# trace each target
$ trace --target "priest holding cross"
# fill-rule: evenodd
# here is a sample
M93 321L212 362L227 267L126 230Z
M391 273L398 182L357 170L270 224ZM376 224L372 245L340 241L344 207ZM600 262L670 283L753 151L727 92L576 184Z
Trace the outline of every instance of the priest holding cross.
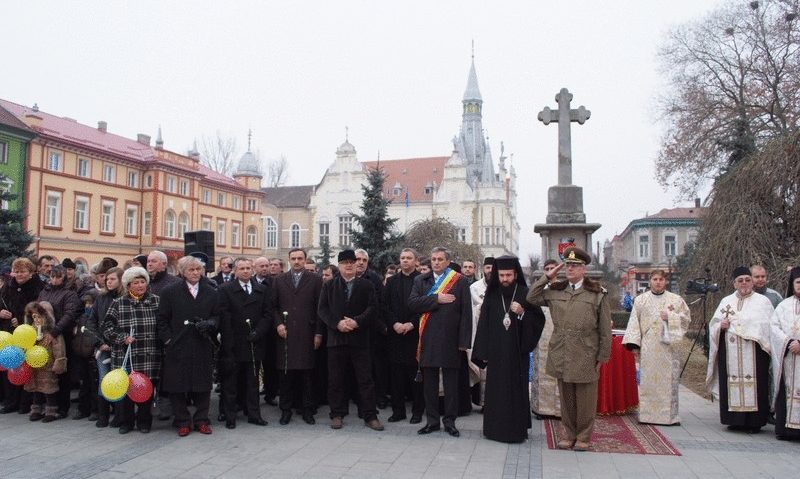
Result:
M770 338L770 320L773 313L772 303L767 297L754 292L752 275L748 267L740 266L734 270L732 276L735 293L723 298L716 310L709 326L710 338L710 348L706 384L713 396L719 400L721 422L731 430L739 430L755 433L766 424L770 410L769 398Z

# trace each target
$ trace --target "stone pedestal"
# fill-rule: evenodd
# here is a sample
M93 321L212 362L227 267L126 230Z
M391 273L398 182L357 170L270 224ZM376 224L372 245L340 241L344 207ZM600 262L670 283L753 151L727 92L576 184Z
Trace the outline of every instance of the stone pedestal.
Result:
M546 220L548 224L559 223L586 223L586 217L583 211L582 198L582 188L575 185L555 185L548 188L548 214Z
M548 223L544 224L536 224L533 231L541 235L542 243L541 257L543 262L548 259L554 259L561 261L558 251L558 247L559 243L566 242L568 238L572 238L575 245L592 255L592 234L602 226L598 223Z

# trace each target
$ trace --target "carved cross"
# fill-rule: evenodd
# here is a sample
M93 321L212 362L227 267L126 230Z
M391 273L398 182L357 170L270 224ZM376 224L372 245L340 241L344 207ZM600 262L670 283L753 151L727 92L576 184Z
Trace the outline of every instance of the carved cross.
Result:
M572 185L571 127L571 122L576 122L582 125L590 118L591 112L581 105L578 109L570 109L570 103L574 96L565 88L562 88L555 98L558 104L558 110L552 110L546 106L538 115L538 120L547 125L551 122L558 122L558 185Z
M732 309L730 305L726 305L726 308L720 310L720 312L724 315L726 320L730 320L730 316L732 316L736 314L736 312Z

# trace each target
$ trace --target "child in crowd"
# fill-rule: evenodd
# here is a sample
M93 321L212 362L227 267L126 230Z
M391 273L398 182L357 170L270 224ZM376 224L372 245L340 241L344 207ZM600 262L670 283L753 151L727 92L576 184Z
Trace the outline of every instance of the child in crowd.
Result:
M67 361L65 344L61 335L57 336L49 345L45 345L43 341L44 335L54 328L55 322L53 309L49 302L31 302L25 308L25 323L33 326L37 331L36 345L44 346L48 353L48 361L43 367L33 369L32 377L24 386L24 390L32 393L32 404L29 419L33 421L51 422L57 419L59 382L57 375L62 374L66 371L66 365Z

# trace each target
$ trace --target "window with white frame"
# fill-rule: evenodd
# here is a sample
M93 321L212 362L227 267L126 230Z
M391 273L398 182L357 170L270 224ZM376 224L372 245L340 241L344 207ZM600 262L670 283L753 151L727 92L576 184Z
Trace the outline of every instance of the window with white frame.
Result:
M188 196L189 194L189 181L184 179L180 181L180 189L179 193L184 196Z
M224 246L226 239L226 224L227 224L226 220L218 220L217 231L217 238L216 238L218 246Z
M217 201L217 205L223 207L225 206L225 193L223 192L218 192Z
M115 169L114 165L106 164L103 167L103 171L102 180L105 182L111 183L115 182Z
M250 211L256 211L257 209L257 200L255 199L248 199L247 202L247 210Z
M343 215L338 217L339 225L339 233L338 237L340 246L350 246L352 238L352 216L348 215Z
M251 248L256 247L257 241L257 230L255 226L248 226L246 233L246 246Z
M115 205L113 201L107 200L103 200L101 207L101 232L106 233L114 233L114 213Z
M128 170L127 179L127 186L130 187L134 188L138 188L139 184L139 175L138 171L132 170Z
M152 213L150 212L144 212L143 217L143 225L142 229L143 235L151 235Z
M126 221L125 234L131 236L136 236L138 231L138 206L134 205L128 205L126 209Z
M290 235L289 248L299 248L301 243L301 232L300 227L297 223L290 225Z
M488 226L483 227L483 244L491 244L491 236L492 228Z
M83 177L87 178L91 176L91 160L87 158L81 158L79 157L77 161L77 176Z
M241 208L241 197L239 196L234 195L232 198L232 208L237 210Z
M466 242L466 228L458 228L457 231L457 237L458 241L463 242L461 243Z
M75 206L74 229L81 230L88 230L89 226L88 222L89 216L89 212L90 198L86 196L75 196Z
M268 248L273 249L278 247L277 237L278 229L277 224L271 217L267 217L265 221L265 247Z
M676 257L676 249L677 243L675 234L669 234L664 236L664 253L665 257Z
M8 146L7 142L1 141L0 142L0 163L5 164L9 163L8 162Z
M201 222L201 230L208 231L212 231L211 224L211 218L209 217L202 217Z
M503 228L501 227L495 227L495 244L502 244L503 242Z
M176 179L173 175L168 175L166 181L166 191L169 193L175 193L176 191Z
M330 245L330 222L320 222L318 226L319 226L319 244L322 245L327 241Z
M153 186L153 179L152 175L146 175L145 178L145 187L150 188Z
M63 157L61 152L51 151L48 156L47 169L54 171L62 171L63 161Z
M180 213L178 221L178 237L183 238L185 233L189 230L190 224L189 217L188 213L184 211Z
M11 193L14 182L8 177L3 177L5 178L0 178L0 192L5 193ZM10 201L7 199L0 199L0 209L4 210L8 210L10 207Z
M232 222L231 229L231 246L236 247L240 247L240 231L241 227L240 223L236 222Z
M211 202L211 191L208 189L204 189L203 192L203 202L206 203L210 204Z
M165 214L164 219L164 236L170 238L174 238L176 235L176 215L172 210L168 210Z
M638 235L638 254L639 258L650 258L650 248L649 235Z
M46 197L45 222L45 226L56 227L61 227L61 212L62 192L48 191Z

